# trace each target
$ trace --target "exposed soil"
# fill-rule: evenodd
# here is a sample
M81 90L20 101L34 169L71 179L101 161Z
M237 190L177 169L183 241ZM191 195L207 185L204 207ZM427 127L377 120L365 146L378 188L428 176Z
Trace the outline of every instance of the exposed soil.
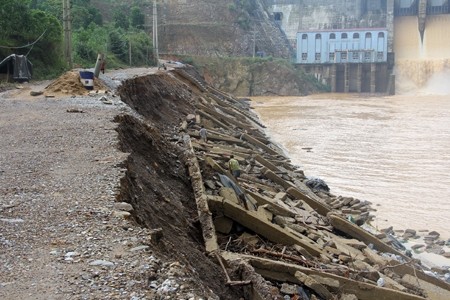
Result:
M244 292L239 288L230 288L225 285L226 279L215 258L206 256L198 220L194 197L187 173L182 149L178 144L177 127L181 117L194 109L189 103L191 95L188 88L178 89L181 83L170 79L171 75L159 74L168 77L161 80L156 76L142 77L125 84L121 92L128 104L143 116L138 115L117 98L109 97L112 105L105 104L96 97L78 96L47 98L43 96L29 97L29 90L43 89L43 84L27 87L27 92L8 91L0 94L1 155L0 174L0 221L2 228L0 235L0 298L7 299L240 299ZM119 205L122 201L132 204L131 216ZM131 77L132 71L122 71L120 76ZM110 73L110 81L116 74Z

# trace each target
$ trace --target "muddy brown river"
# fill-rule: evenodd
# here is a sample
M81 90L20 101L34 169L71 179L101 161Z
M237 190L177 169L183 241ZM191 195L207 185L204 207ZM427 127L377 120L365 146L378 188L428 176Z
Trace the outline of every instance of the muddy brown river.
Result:
M381 229L393 225L395 229L437 230L443 237L450 238L450 95L429 95L425 93L421 95L411 95L363 98L355 95L327 94L304 97L263 97L253 98L252 104L267 127L268 134L285 148L294 163L300 166L307 176L321 178L329 185L332 194L354 197L363 200L371 201L377 210L374 225Z

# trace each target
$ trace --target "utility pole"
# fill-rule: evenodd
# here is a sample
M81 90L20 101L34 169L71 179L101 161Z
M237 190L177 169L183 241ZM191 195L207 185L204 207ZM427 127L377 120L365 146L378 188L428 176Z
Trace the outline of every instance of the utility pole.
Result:
M132 63L132 51L131 40L129 40L129 64L131 67Z
M153 5L153 42L154 52L156 63L156 65L159 69L159 61L158 42L158 31L157 12L157 5L156 0L154 0Z
M255 58L256 46L256 30L254 30L253 33L253 58Z
M62 0L63 2L63 18L64 40L64 55L65 59L68 64L70 69L74 68L73 67L72 56L72 31L71 33L72 28L71 23L70 0Z

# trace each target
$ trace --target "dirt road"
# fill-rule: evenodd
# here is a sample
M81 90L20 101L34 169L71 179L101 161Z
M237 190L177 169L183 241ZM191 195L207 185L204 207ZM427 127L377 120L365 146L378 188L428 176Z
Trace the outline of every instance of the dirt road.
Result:
M193 271L176 260L163 259L149 249L149 241L155 232L137 225L128 218L130 207L115 201L120 189L120 181L126 170L123 163L128 154L119 151L117 127L113 117L131 111L119 98L106 95L109 101L99 101L100 96L84 96L47 98L43 96L32 97L28 94L32 90L42 90L48 83L25 85L20 89L0 93L0 299L174 299L167 295L179 295L180 299L198 299L197 295L213 295L213 293L195 288L189 283ZM132 76L155 72L155 69L136 69L107 73L103 80L113 88L117 87L121 81Z

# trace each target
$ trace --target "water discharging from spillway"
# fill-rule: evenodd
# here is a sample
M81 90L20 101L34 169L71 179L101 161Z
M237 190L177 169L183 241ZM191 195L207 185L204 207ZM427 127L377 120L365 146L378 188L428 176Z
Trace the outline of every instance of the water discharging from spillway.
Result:
M348 94L326 94L303 97L254 98L253 105L268 128L268 133L287 150L293 162L301 167L307 176L320 177L328 183L333 194L353 197L373 202L377 218L375 225L382 228L392 225L397 229L436 230L444 237L450 238L449 222L450 218L450 59L450 15L428 17L423 46L420 41L416 17L404 17L396 21L396 39L395 44L396 58L397 96L367 98Z
M436 15L432 16L427 16L424 38L422 44L418 28L418 20L416 16L402 17L395 18L394 31L395 72L396 78L396 88L397 94L450 94L450 28L450 15Z

